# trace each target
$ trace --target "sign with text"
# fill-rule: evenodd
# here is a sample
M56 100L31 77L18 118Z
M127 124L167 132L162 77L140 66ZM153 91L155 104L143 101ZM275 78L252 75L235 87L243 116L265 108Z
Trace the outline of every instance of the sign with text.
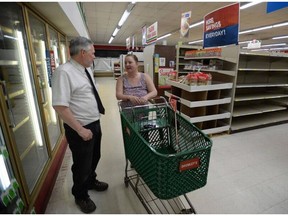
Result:
M179 171L182 172L182 171L194 169L199 167L200 165L200 158L197 157L197 158L190 159L185 161L181 161L179 165Z
M146 43L148 44L152 44L150 43L156 42L158 35L158 22L155 22L155 23L148 27L147 30L147 34Z
M251 41L250 41L247 46L247 49L256 49L261 48L261 41L255 39Z
M212 12L208 14L204 17L204 25L203 46L204 48L209 47L223 46L233 44L238 44L239 22L239 2L219 9Z
M169 79L171 73L175 71L174 70L173 68L159 68L158 73L158 87L161 88L161 87L164 88L169 87L171 86L166 83L167 81L167 79Z

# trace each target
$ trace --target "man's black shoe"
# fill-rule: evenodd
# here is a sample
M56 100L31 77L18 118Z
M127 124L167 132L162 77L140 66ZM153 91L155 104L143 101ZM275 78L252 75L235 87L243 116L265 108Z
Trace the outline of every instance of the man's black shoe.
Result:
M108 189L108 185L107 183L96 180L91 184L90 184L88 188L89 190L93 189L97 191L104 191Z
M95 211L96 207L95 203L89 198L85 199L75 199L75 203L79 206L82 212L86 213L90 213L94 211Z

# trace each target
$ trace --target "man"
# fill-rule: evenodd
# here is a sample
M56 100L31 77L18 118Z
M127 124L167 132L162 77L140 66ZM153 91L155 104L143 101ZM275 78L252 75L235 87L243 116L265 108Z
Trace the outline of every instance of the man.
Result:
M69 46L71 59L66 63L57 68L52 77L52 104L55 110L64 122L65 134L71 150L73 159L72 171L73 177L73 181L72 194L74 195L76 203L84 213L92 213L96 208L94 202L89 198L88 189L94 189L97 191L105 191L108 187L107 183L96 180L96 168L101 155L100 150L102 133L100 123L100 117L105 111L98 94L90 68L95 58L94 54L95 50L92 41L84 37L77 37L71 41Z

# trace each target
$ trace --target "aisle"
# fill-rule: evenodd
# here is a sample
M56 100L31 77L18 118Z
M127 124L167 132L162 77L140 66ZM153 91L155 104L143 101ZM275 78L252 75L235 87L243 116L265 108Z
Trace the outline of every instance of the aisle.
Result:
M213 144L207 185L200 189L189 193L188 196L198 213L213 213L222 214L229 213L233 214L241 213L246 214L263 213L288 213L288 145L287 138L288 124L276 126L229 135L213 136ZM132 214L147 213L130 187L126 188L124 184L124 174L125 160L120 119L117 103L115 96L115 85L116 81L112 78L95 78L99 84L101 98L106 108L106 115L102 117L101 122L103 132L102 151L102 156L98 168L98 172L99 179L109 182L109 189L105 192L90 191L89 193L91 198L95 203L97 207L95 214ZM72 178L71 169L72 159L70 150L68 148L47 208L45 213L70 214L80 214L82 213L74 203L74 199L71 193Z

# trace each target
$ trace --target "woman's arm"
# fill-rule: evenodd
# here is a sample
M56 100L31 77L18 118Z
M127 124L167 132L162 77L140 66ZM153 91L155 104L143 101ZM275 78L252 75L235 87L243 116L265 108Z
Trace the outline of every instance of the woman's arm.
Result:
M129 95L124 95L123 92L123 77L121 76L119 77L118 78L116 84L116 96L117 100L120 100L127 101L131 98L130 97Z
M158 93L156 88L153 82L153 81L150 76L146 73L144 73L146 83L148 92L148 94L143 97L147 102L148 100L153 98L157 96Z

